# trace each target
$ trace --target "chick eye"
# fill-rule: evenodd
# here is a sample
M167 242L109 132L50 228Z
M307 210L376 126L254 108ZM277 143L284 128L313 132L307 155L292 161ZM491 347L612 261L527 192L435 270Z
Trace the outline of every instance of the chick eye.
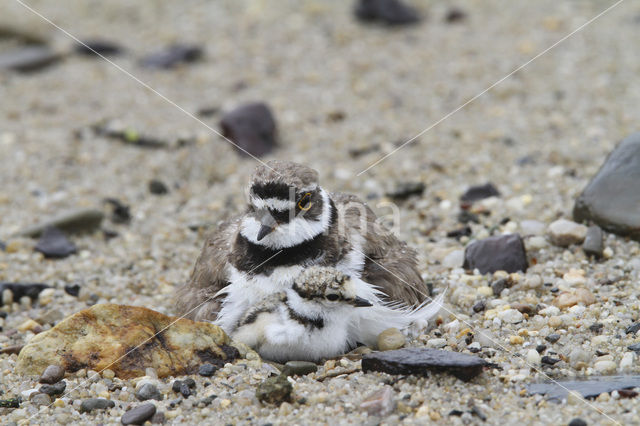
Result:
M310 200L311 196L311 192L308 192L302 196L298 202L297 205L302 211L306 211L310 209L313 203Z
M326 299L330 301L337 301L339 299L339 295L337 294L330 294L326 296Z

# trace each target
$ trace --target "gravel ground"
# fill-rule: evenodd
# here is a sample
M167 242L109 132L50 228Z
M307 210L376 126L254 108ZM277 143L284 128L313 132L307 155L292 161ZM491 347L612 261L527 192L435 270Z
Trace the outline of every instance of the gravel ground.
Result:
M324 187L365 196L380 214L390 214L383 195L401 182L424 181L426 192L400 204L399 235L419 251L421 272L438 287L449 286L448 313L439 327L415 339L410 345L432 344L468 353L464 329L470 327L483 348L479 355L500 366L467 383L443 375L421 378L355 373L319 381L312 375L295 379L293 401L277 408L260 405L254 398L255 387L273 368L256 362L225 367L212 378L195 377L197 394L178 404L169 379L154 381L165 398L156 404L168 423L345 423L482 423L480 416L469 413L471 404L486 416L486 424L565 424L577 416L590 424L640 423L637 400L606 394L588 402L572 397L558 405L524 392L525 384L545 379L618 372L639 372L640 368L626 348L637 340L624 329L638 318L639 243L607 234L604 260L588 259L578 245L563 249L531 235L526 240L531 269L511 277L514 285L495 297L489 285L498 277L470 275L453 263L470 240L507 232L532 232L524 220L537 220L543 229L558 218L570 218L574 200L618 140L637 130L640 59L629 50L639 44L640 5L628 0L363 175L356 174L395 148L394 144L417 134L605 9L612 1L455 2L468 16L461 23L447 24L445 2L414 2L427 18L417 26L398 28L362 25L353 19L350 2L332 1L173 2L79 1L53 2L30 0L32 7L81 39L101 37L122 44L128 52L114 61L186 110L216 108L223 112L245 101L263 100L271 106L279 124L280 148L271 157L305 162L319 170ZM192 231L193 225L214 224L243 209L243 188L256 162L238 156L230 146L204 126L103 60L73 55L39 73L0 73L0 183L0 238L8 247L0 256L0 281L45 282L56 287L37 302L4 306L0 347L27 342L33 335L25 321L48 315L58 319L95 303L109 302L141 305L172 314L172 289L187 278L203 241L203 229ZM69 393L49 408L25 401L19 409L0 409L4 422L116 424L127 407L136 405L135 382L121 382L122 389L109 391L109 377L88 382L80 375L66 378ZM104 207L104 197L116 197L132 207L131 224L103 224L120 235L107 241L101 233L73 238L79 253L54 262L33 251L35 240L12 237L19 230L61 212L79 207ZM91 124L113 118L144 133L171 141L187 136L194 142L183 147L154 150L134 147L90 133ZM492 181L502 194L473 206L490 212L460 241L445 236L457 227L458 199L468 186ZM141 69L138 59L174 42L194 42L205 48L205 60L169 71ZM594 304L555 311L551 308L512 325L503 312L516 303L551 307L555 290L582 285L597 298ZM0 22L44 37L59 50L69 49L70 40L14 1L5 0ZM37 382L12 374L17 355L0 355L0 399L18 396ZM390 383L398 406L388 417L368 416L359 406L365 396ZM117 405L100 413L78 414L81 400L96 396L112 398ZM544 342L548 354L562 361L542 367L529 350ZM356 368L358 361L328 361L316 375ZM160 178L171 190L163 196L149 194L148 181ZM353 159L348 150L372 146L380 148ZM64 285L80 284L79 298L65 294ZM488 309L475 314L471 306L483 298ZM221 115L202 119L215 129ZM555 344L543 339L553 332L561 336ZM217 394L208 407L201 399ZM603 324L598 333L589 328L595 323Z

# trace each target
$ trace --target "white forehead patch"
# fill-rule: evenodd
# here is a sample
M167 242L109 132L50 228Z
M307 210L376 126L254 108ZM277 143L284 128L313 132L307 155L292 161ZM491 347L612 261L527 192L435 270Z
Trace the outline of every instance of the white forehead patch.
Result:
M250 198L250 202L255 208L260 209L268 209L280 211L287 211L295 208L296 204L295 200L285 200L277 198L273 198L263 199L252 195Z

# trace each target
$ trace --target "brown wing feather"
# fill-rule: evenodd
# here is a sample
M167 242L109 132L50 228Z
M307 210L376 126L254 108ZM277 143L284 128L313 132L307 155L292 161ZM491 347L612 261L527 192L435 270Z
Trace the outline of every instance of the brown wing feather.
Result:
M382 225L375 222L377 218L374 212L363 202L358 197L349 194L335 193L332 198L340 213L339 220L343 220L345 224L338 232L344 233L344 238L350 239L346 233L346 229L352 230L356 228L364 239L363 246L363 251L366 256L362 279L367 282L378 286L392 301L400 301L410 305L421 303L428 295L428 289L418 272L416 252L394 236L389 230Z
M181 315L194 320L214 320L220 308L221 301L213 297L217 292L228 284L225 266L232 248L232 244L236 236L239 223L239 217L223 223L207 237L200 255L196 262L189 281L177 289L175 297L177 306Z

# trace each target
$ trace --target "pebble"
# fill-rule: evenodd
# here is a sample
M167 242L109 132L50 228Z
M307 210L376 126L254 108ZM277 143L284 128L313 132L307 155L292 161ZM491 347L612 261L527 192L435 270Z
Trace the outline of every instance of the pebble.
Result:
M44 230L34 249L43 254L45 258L64 258L76 253L78 248L70 241L62 231L54 227L49 227Z
M585 254L599 258L603 256L604 247L603 236L603 231L599 226L595 225L589 227L587 231L585 239L582 246Z
M30 402L36 406L47 406L51 404L51 399L49 395L42 393L36 393L29 398Z
M28 72L40 70L54 63L60 59L60 55L49 48L41 45L28 45L10 51L1 53L0 56L0 70L10 70L22 72Z
M141 60L141 65L148 68L167 69L175 67L181 64L197 62L203 55L203 51L201 47L195 45L181 44L174 44L163 49L146 57Z
M252 155L258 157L265 155L272 151L276 145L276 123L273 115L269 107L263 103L252 103L240 106L224 115L220 122L221 129L224 136L234 142L238 151L242 155Z
M91 399L86 399L81 402L80 409L80 413L90 412L94 410L103 410L115 407L115 402L104 398L89 398Z
M384 385L381 389L374 392L365 398L360 404L360 408L366 411L370 415L383 417L388 415L395 409L394 398L394 392L392 387L388 385Z
M406 341L404 334L400 332L397 328L389 328L380 333L377 340L378 350L385 351L399 349L405 345Z
M127 411L122 415L121 420L122 425L142 425L146 421L150 419L155 415L156 411L156 406L152 403L144 403Z
M467 189L464 194L460 197L460 201L468 203L472 203L483 199L495 196L497 197L501 195L498 189L490 182L483 185L473 186Z
M38 224L24 230L19 233L20 236L30 237L35 238L40 237L45 230L50 227L54 227L67 234L74 234L91 233L99 229L105 214L102 211L93 209L81 209L62 214L50 220Z
M607 360L602 360L604 361L599 361L594 364L594 367L597 372L602 373L610 373L615 372L617 368L617 364L613 361Z
M400 182L393 191L386 193L386 195L394 200L399 201L403 201L415 196L420 196L424 191L426 187L423 182Z
M569 220L563 219L559 219L550 224L548 229L550 240L554 245L562 247L567 247L573 244L579 244L583 242L587 233L587 227Z
M485 310L485 305L484 301L479 301L475 303L472 308L475 313L477 313L481 312Z
M454 268L459 268L463 265L464 261L464 256L465 250L454 250L448 254L442 261L442 265L447 268L453 269Z
M507 280L506 278L502 278L493 282L491 285L493 295L499 297L502 292L506 287L507 289Z
M498 313L498 317L503 321L513 324L521 322L524 320L523 314L519 311L515 309L508 309Z
M400 0L359 0L356 5L354 12L356 18L363 22L377 22L392 26L407 25L415 24L419 22L421 18L417 10L405 4Z
M530 349L527 351L526 358L527 362L535 366L539 365L541 362L541 357L538 351L534 349Z
M625 333L628 334L633 334L637 333L640 329L640 322L636 322L626 328Z
M569 422L568 426L587 426L587 422L580 418L574 418Z
M312 362L304 361L288 361L284 366L282 370L282 374L286 376L302 376L316 372L318 368L316 364Z
M528 267L528 263L525 249L523 241L519 234L507 234L474 241L466 247L463 268L470 270L478 269L481 274L492 273L499 271L505 271L509 273L522 271L526 271Z
M569 354L569 361L571 366L575 368L581 363L589 363L591 359L591 354L579 347L573 348Z
M46 394L50 396L57 396L63 394L66 388L66 381L60 381L54 384L44 384L39 388L39 392Z
M2 293L4 305L9 305L15 301L19 301L26 296L32 300L36 300L41 292L51 287L49 285L41 283L20 283L0 282L0 292Z
M287 378L287 376L279 375L280 376L269 377L259 384L256 390L256 398L263 403L274 404L278 405L286 401L290 401L293 387Z
M446 339L442 338L433 338L428 340L427 339L426 345L427 343L427 347L434 348L440 348L445 347L447 343Z
M83 40L82 43L75 46L75 52L79 54L97 58L100 57L95 53L105 56L113 56L121 54L124 50L121 46L114 42L102 39L92 39L88 40Z
M148 188L149 186L149 191L151 194L158 195L164 195L169 193L169 190L167 186L162 181L155 179L154 179L149 182Z
M199 375L205 377L209 377L213 376L218 369L218 367L214 365L209 363L205 363L200 366L198 372Z
M41 330L41 327L39 323L31 319L28 319L17 327L17 331L24 332L29 331L36 332L37 329Z
M627 371L631 369L634 363L635 357L635 353L633 352L628 352L623 355L623 356L620 362L620 369L624 371Z
M557 308L564 309L573 306L577 304L590 305L596 302L596 300L592 293L588 290L584 288L577 288L570 291L561 292L555 299L553 303Z
M522 235L527 236L534 236L534 235L538 236L544 234L546 228L545 224L539 221L533 220L523 220L519 224Z
M162 394L159 391L157 387L153 384L149 383L144 383L140 388L135 391L135 395L137 399L141 401L145 401L151 399L161 401L163 398Z

